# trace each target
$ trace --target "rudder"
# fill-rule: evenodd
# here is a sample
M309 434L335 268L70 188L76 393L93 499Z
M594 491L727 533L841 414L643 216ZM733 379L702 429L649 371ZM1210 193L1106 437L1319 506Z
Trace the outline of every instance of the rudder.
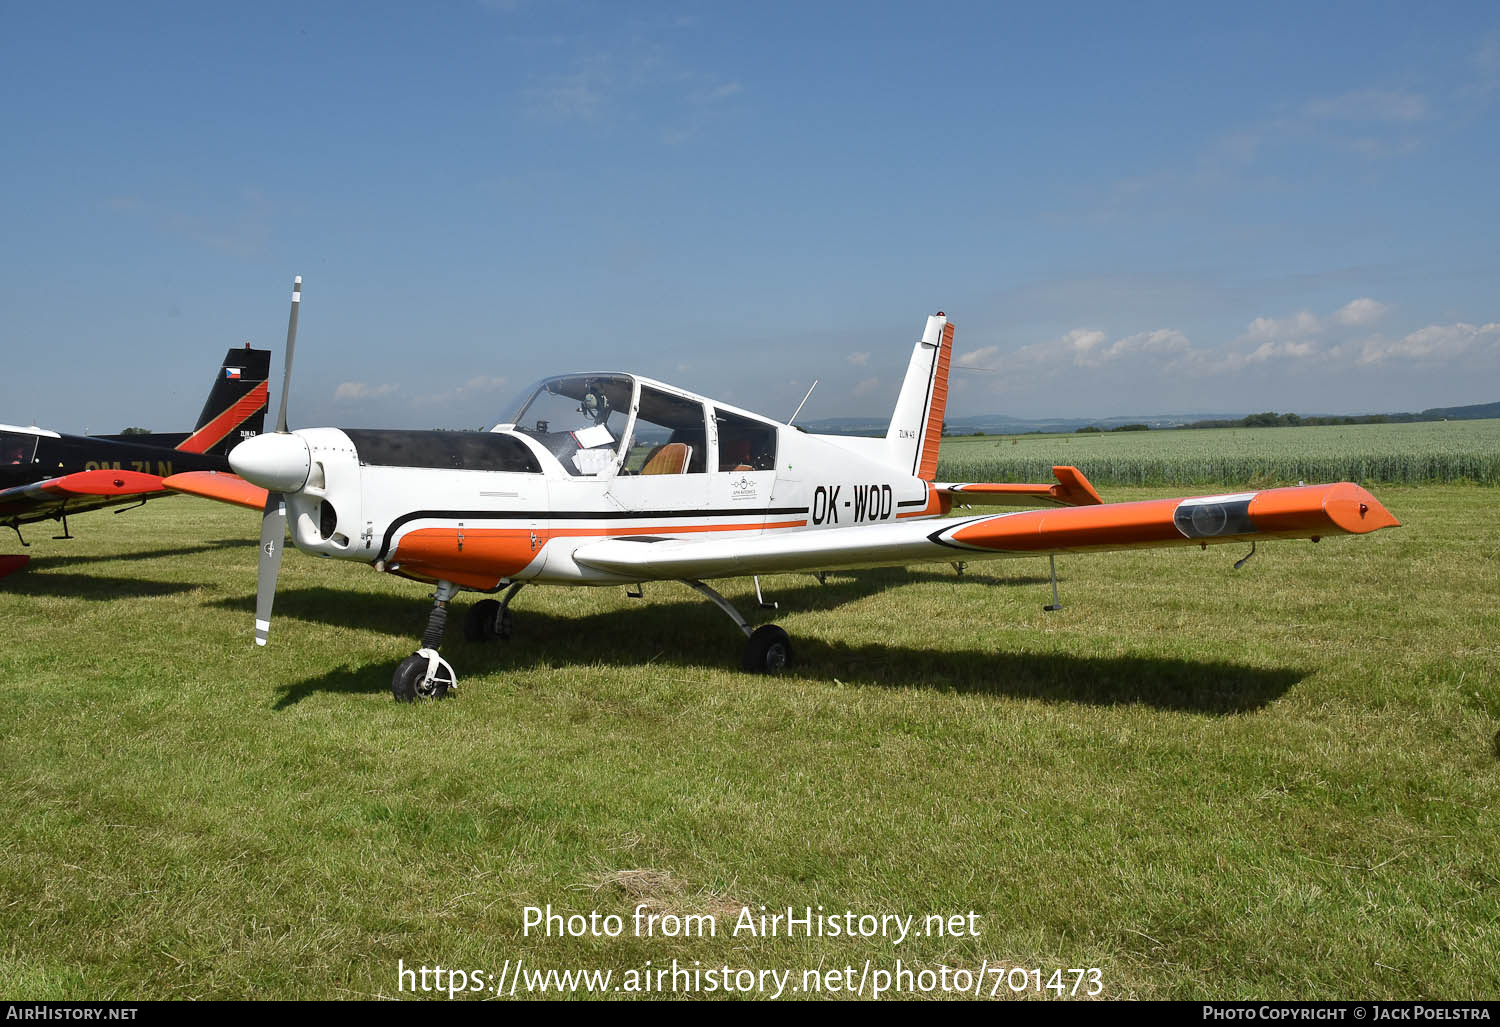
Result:
M906 472L929 481L935 480L942 428L948 394L948 382L955 326L942 311L928 318L922 337L914 346L904 382L891 419L886 438L894 462Z

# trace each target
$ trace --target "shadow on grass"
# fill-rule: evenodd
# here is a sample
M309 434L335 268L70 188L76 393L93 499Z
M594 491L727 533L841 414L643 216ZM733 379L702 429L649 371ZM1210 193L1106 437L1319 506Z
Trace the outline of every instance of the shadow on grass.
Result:
M252 538L242 539L225 539L193 545L134 552L124 552L90 555L38 555L33 558L30 569L44 571L52 568L111 561L136 561L190 555L232 548L243 548L254 551L257 542Z
M1004 576L967 571L961 576L949 571L897 568L880 568L857 571L829 572L821 585L812 575L799 575L800 584L791 588L767 585L763 592L768 601L781 602L785 613L831 610L893 588L934 582L964 589L977 586L1047 586L1051 579L1045 576ZM310 621L420 635L428 615L430 586L412 582L408 598L324 589L277 590L275 613ZM676 582L647 582L645 606L660 606L665 599L679 608L713 609ZM757 616L748 578L716 583L752 622L766 619ZM255 611L255 594L216 600L212 605L247 614ZM467 607L485 596L467 593L456 603L450 616L450 629L459 628ZM521 617L529 591L523 591L512 608ZM1038 605L1049 597L1039 593Z
M383 668L372 667L356 668L345 666L320 676L295 684L280 687L280 697L272 704L272 709L279 711L286 709L317 693L352 694L372 694L378 692L390 692L390 684L394 669L394 665Z
M1220 715L1257 710L1286 692L1309 672L1293 667L1269 668L1158 656L1093 657L1053 652L1000 652L946 647L938 636L929 647L889 644L854 644L794 638L797 676L827 681L1108 706L1140 704L1163 710ZM579 664L636 667L648 662L692 670L737 668L743 639L712 606L695 600L654 602L577 617L525 610L524 591L513 607L516 635L509 643L464 643L461 626L466 605L452 610L445 653L461 675ZM409 637L414 650L429 608L424 600L311 588L277 595L277 616L360 626ZM282 710L317 692L371 694L388 690L392 666L340 669L284 687L274 707ZM826 585L778 590L785 611L831 608L872 592L869 577L830 579ZM922 572L903 572L881 579L892 584L923 580ZM250 609L251 601L223 600L219 605Z
M191 591L199 586L192 582L164 582L135 578L105 577L89 574L33 574L28 571L6 578L2 590L16 595L62 597L100 601L144 597L158 597Z

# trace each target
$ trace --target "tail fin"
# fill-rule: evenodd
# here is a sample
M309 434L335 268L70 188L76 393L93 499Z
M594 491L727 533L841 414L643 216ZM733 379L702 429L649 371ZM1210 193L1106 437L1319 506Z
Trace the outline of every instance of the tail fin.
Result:
M941 434L948 393L948 380L955 326L940 312L928 318L922 338L915 344L904 382L885 437L894 462L909 473L928 481L935 480Z
M242 349L230 348L217 374L212 389L193 432L174 448L186 452L224 455L243 439L262 433L268 405L268 382L271 351L252 349L248 344Z

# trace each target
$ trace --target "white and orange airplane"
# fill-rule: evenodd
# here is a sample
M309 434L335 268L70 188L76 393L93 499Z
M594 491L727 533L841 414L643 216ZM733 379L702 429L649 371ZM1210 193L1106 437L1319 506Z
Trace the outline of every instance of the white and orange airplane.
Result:
M229 455L233 470L265 491L256 623L256 643L266 643L288 512L294 545L305 552L370 564L377 570L435 584L434 604L420 648L396 668L392 688L397 700L442 697L457 684L454 669L439 655L450 601L462 591L505 594L471 605L465 627L472 640L510 637L509 605L524 585L637 586L646 581L679 581L713 601L744 632L743 668L776 673L792 662L793 646L780 626L753 627L706 579L792 571L814 571L1178 545L1200 545L1366 533L1399 523L1369 492L1351 482L1107 505L1075 467L1054 467L1055 484L939 483L935 479L955 326L941 312L926 319L884 438L820 435L638 375L616 372L566 374L541 381L489 432L287 428L286 409L300 297L300 276L295 283L277 430L242 442ZM231 477L200 474L167 479L172 488L249 505L262 502ZM949 518L953 506L1040 506L1046 509Z

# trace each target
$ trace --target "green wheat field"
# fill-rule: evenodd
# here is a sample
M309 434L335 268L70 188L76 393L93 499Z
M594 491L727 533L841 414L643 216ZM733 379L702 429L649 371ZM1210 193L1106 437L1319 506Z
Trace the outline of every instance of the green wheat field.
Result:
M1104 998L1493 998L1500 990L1500 761L1500 574L1496 490L1472 485L1392 485L1375 490L1405 526L1367 537L1267 544L1237 573L1238 546L1059 558L1063 610L1051 613L1046 563L1037 559L866 572L761 579L779 611L756 611L750 581L722 583L743 610L788 629L800 661L791 674L767 679L738 671L739 635L723 615L680 585L647 585L643 601L616 590L523 590L509 643L468 644L455 624L444 651L462 676L455 699L397 706L388 691L392 667L414 648L429 606L423 586L290 552L283 567L270 648L252 646L257 516L184 498L73 519L74 541L32 525L32 568L0 583L0 995L10 998L404 998L396 966L625 970L679 963L735 969L886 968L1100 968ZM737 911L762 907L914 915L976 913L977 937L729 938ZM523 908L548 904L561 913L716 915L715 938L523 936ZM1137 439L1107 437L1055 446L1051 457L1108 482L1085 457ZM1110 501L1193 493L1192 488L1102 487ZM946 463L967 460L963 443L945 448Z
M943 439L939 478L954 481L1050 480L1050 467L1057 463L1079 465L1096 485L1250 484L1259 487L1340 480L1369 484L1500 483L1500 420L1487 420L1241 429L1179 429L1138 432L1077 433L1062 435L977 436Z

